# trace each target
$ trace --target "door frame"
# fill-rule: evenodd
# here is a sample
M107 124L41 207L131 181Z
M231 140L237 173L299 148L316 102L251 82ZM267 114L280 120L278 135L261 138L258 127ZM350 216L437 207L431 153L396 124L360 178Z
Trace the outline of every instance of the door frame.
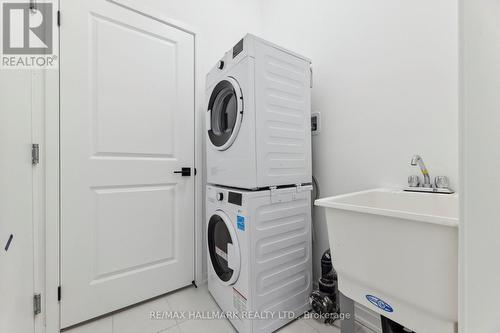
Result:
M58 300L58 288L60 284L60 169L60 68L56 71L46 71L45 78L45 118L44 125L45 165L45 204L45 294L48 295L45 300L45 333L60 333L60 304ZM204 110L203 104L204 98L201 83L203 77L198 64L200 59L199 46L199 34L197 29L189 25L171 18L149 7L130 0L109 0L117 5L154 19L175 28L191 34L194 39L194 99L193 103L194 121L194 167L197 171L194 181L194 248L194 274L193 281L199 284L203 283L203 187L205 174L203 170ZM60 28L64 29L64 13L61 12L62 23ZM62 297L64 297L64 286L61 286Z

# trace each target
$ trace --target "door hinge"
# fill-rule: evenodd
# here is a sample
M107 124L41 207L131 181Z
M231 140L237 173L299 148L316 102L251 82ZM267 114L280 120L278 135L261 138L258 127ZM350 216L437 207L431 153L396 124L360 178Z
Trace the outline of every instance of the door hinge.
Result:
M61 301L61 295L62 297L61 292L61 286L58 286L57 292L58 296L57 294L57 300L60 301Z
M60 26L61 24L61 14L59 10L57 12L57 25Z
M39 164L39 144L32 144L32 164L35 165Z
M34 311L34 315L37 315L41 313L41 295L42 294L38 293L34 295L33 301Z

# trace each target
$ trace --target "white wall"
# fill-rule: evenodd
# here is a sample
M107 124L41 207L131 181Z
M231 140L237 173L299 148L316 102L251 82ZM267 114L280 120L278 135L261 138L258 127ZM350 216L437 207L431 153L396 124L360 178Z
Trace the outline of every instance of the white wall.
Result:
M205 75L228 50L248 32L259 34L260 30L259 18L261 14L260 7L260 1L256 0L212 0L208 1L200 0L184 0L180 1L172 0L132 0L138 1L156 11L158 11L167 17L189 25L196 29L198 33L199 49L199 56L198 70L204 79ZM202 83L204 88L204 81Z
M461 235L463 260L461 291L463 289L461 313L462 333L489 332L500 332L500 264L498 257L500 250L500 210L498 189L500 188L500 150L498 146L500 139L500 7L499 1L481 0L461 0L462 6L462 38L461 42L462 52L461 64L462 86L461 114L462 144L462 196Z
M322 197L374 187L406 185L407 175L421 173L410 165L411 156L416 153L422 155L432 175L448 175L456 189L458 180L458 17L457 0L423 0L419 1L327 0L308 1L290 0L268 0L263 2L263 36L311 58L313 63L314 79L312 103L313 109L322 112L322 132L313 138L313 172L320 184ZM316 208L314 257L315 273L319 274L319 258L324 249L329 248L323 211Z

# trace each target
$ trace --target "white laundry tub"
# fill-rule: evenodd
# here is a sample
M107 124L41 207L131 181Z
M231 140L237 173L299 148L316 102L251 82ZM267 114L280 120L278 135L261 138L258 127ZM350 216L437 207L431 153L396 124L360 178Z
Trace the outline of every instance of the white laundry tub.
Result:
M339 276L339 289L344 295L401 324L418 333L456 333L458 310L457 298L458 262L458 196L427 193L412 193L401 190L381 189L360 192L316 200L315 204L326 208L328 231L334 266Z

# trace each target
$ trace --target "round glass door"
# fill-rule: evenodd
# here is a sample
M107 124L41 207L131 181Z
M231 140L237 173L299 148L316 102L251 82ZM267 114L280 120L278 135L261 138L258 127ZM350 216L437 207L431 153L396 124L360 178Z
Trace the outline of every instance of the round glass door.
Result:
M215 272L221 282L227 285L233 284L238 279L240 268L240 253L239 246L236 234L226 214L221 211L216 211L211 217L208 223L207 230L207 239L210 261Z
M212 91L209 101L207 118L208 136L213 146L219 150L224 150L230 147L236 138L241 122L243 110L243 101L240 87L236 81L232 77L227 77L216 85Z

